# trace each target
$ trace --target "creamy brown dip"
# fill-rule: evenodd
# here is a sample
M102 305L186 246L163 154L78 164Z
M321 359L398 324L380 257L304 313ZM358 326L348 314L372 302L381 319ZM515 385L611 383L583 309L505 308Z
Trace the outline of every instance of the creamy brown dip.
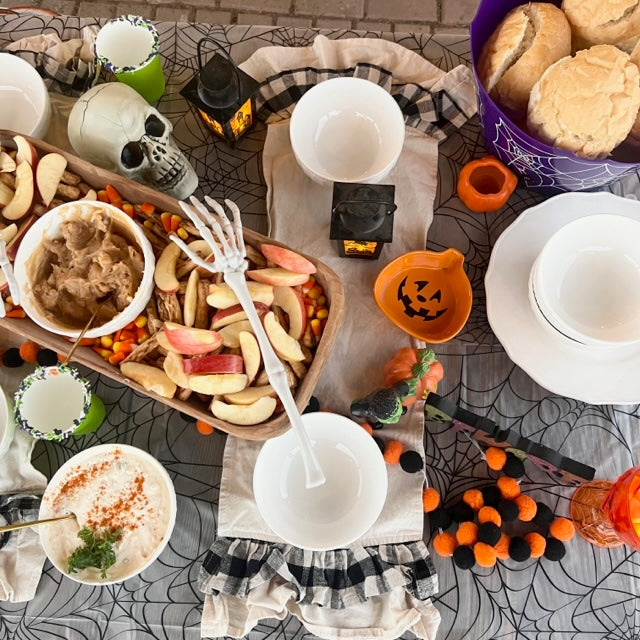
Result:
M113 227L111 218L101 208L84 206L61 223L60 230L55 237L44 234L40 250L33 253L26 263L27 276L32 286L33 299L44 315L51 321L77 329L83 328L103 298L112 292L112 297L101 306L93 325L98 326L106 323L130 304L141 282L144 263L142 253L139 247L129 242L122 232Z

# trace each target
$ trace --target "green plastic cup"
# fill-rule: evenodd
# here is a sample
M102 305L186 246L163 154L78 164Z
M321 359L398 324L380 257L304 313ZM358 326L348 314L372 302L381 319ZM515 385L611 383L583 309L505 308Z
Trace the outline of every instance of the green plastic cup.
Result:
M101 28L96 38L94 49L98 63L116 76L117 80L126 84L135 90L150 103L157 101L165 92L165 82L159 50L159 39L157 31L150 22L140 16L123 15L108 22Z

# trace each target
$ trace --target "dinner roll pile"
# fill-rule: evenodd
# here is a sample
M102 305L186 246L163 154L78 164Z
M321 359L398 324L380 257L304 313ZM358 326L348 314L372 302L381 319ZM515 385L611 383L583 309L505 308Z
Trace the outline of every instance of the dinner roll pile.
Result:
M564 0L561 9L548 2L533 2L516 7L508 13L482 48L477 67L478 76L490 96L518 122L525 123L530 134L543 142L590 159L605 158L624 141L640 144L640 0Z

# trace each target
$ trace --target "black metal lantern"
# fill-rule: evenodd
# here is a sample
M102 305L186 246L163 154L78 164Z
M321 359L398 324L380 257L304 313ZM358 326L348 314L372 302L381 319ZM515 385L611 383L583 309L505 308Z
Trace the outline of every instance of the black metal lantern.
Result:
M205 37L198 42L197 47L198 64L199 72L181 89L180 94L197 108L200 115L208 127L217 135L233 144L252 127L254 112L254 103L253 98L259 83L246 73L239 69L225 49L211 38ZM223 55L216 53L203 67L201 50L203 42L210 42L221 51Z
M330 235L330 239L337 240L338 254L343 257L378 259L384 243L392 242L394 213L397 207L394 203L395 185L358 184L334 182Z

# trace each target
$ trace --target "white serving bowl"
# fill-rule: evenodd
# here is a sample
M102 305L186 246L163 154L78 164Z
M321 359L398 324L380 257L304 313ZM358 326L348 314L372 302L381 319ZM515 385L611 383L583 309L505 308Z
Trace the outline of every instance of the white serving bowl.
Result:
M529 280L529 296L531 305L538 318L569 339L585 345L597 347L612 347L632 344L640 341L640 221L624 216L603 213L580 218L562 227L547 241L533 265Z
M81 201L62 204L46 213L29 228L21 242L14 263L14 273L20 289L21 304L28 316L37 324L46 330L56 334L74 338L79 335L80 330L56 323L45 316L33 297L32 288L27 273L26 264L31 255L39 248L44 236L57 237L61 223L78 213L79 207L86 205L102 208L112 219L134 239L143 254L144 266L141 282L130 304L105 324L93 327L86 332L85 337L92 338L113 333L133 321L144 309L153 292L154 282L155 257L150 243L136 222L115 206L97 201Z
M2 387L0 387L0 459L3 457L9 448L13 439L15 430L15 423L13 419L13 409L12 404Z
M6 129L37 138L43 138L50 124L51 110L49 95L45 84L38 72L27 62L18 56L8 53L0 53L0 129Z
M253 489L259 513L275 534L291 545L305 549L321 551L345 547L359 538L374 524L381 512L386 499L388 482L386 466L380 450L370 435L360 426L344 416L327 412L302 414L303 422L307 428L320 464L326 476L326 484L310 489L305 488L305 475L297 439L292 430L265 442L258 456L254 470Z
M50 518L70 512L76 513L76 519L70 519L43 525L39 529L41 543L48 558L63 575L81 584L104 585L121 582L140 573L154 562L168 543L174 528L177 509L175 490L171 479L162 464L147 452L133 446L121 444L103 444L86 449L75 455L62 465L49 482L43 495L38 519ZM76 532L86 524L93 505L98 510L103 507L107 508L117 492L108 493L112 485L120 489L122 485L122 497L137 515L143 514L135 530L124 533L120 543L116 548L116 562L103 580L98 569L90 568L74 573L68 572L68 557L81 543ZM128 479L134 473L142 473L144 477L143 490L148 503L143 507L130 495L129 486L122 478ZM105 475L100 476L102 483L95 481L84 489L77 489L78 478L87 478L106 462L113 466L114 475L108 479ZM150 518L159 517L152 536L148 532L151 527ZM58 498L61 494L65 496L64 506L57 504ZM120 458L113 459L118 451ZM103 497L105 490L108 497Z
M404 119L400 108L392 96L380 86L370 81L352 77L341 77L323 81L307 91L295 106L290 122L290 140L296 160L307 175L313 180L322 184L333 182L358 183L377 183L387 176L396 163L403 147L405 132Z

